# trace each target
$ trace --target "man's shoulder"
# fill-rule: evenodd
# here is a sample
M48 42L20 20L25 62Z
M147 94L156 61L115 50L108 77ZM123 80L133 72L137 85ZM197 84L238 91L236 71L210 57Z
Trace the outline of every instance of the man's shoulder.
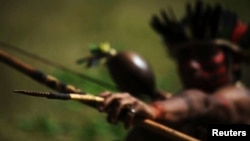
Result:
M230 86L226 86L218 90L214 93L211 95L218 97L224 97L226 99L233 100L237 100L241 99L240 100L245 98L249 98L250 96L250 90L246 87L244 87L236 85L232 85Z

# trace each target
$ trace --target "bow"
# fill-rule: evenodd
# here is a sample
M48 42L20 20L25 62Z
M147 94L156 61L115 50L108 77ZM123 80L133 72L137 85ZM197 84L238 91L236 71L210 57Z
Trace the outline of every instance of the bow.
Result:
M70 84L66 84L60 81L56 78L53 76L46 74L41 71L36 69L29 65L16 58L1 50L0 51L0 60L7 65L14 68L15 69L28 76L34 80L40 83L49 87L50 88L59 92L66 93L72 93L80 95L85 94L87 93L83 91ZM153 131L164 135L171 138L181 141L199 141L199 140L183 133L156 122L149 119L143 119L139 124ZM90 100L86 101L78 99L79 100L83 103L84 103L94 108L97 108L95 107L97 103L93 100ZM102 101L100 97L94 97L95 100L96 98L100 100L98 102ZM69 97L69 99L75 99L70 97Z

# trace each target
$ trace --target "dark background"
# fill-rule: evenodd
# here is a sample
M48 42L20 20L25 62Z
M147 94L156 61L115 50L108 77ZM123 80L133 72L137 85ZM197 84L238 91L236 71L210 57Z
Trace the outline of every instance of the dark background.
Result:
M138 53L149 61L155 72L158 88L170 92L175 92L181 88L174 63L168 56L161 43L159 36L150 28L149 23L152 14L159 13L159 10L172 6L176 14L177 18L184 14L184 8L187 0L143 0L138 1L130 0L67 0L0 0L0 40L17 46L27 51L58 63L76 71L106 82L112 83L109 75L105 66L100 66L95 68L87 69L76 64L76 60L89 54L89 45L93 43L110 42L111 46L119 50L132 50ZM106 123L105 114L74 101L60 101L37 98L14 94L11 90L20 89L24 89L46 91L51 91L50 89L35 82L26 76L15 70L1 63L0 68L0 140L3 141L53 141L76 141L80 140L97 141L106 141L123 140L127 131L122 128L122 125L110 125ZM5 51L19 58L29 64L68 83L70 83L86 91L96 94L108 89L82 79L73 74L45 64L10 49L1 46L0 49ZM237 12L242 19L248 22L250 19L249 0L220 0L210 0L209 3L213 3L220 2L226 7ZM248 75L245 72L244 77L246 83L248 79Z

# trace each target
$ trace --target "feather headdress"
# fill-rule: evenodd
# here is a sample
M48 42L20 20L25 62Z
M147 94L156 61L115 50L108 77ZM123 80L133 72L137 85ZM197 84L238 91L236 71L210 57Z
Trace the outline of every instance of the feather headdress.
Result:
M235 53L244 57L246 61L250 61L250 29L247 24L242 22L235 13L227 9L223 9L221 5L218 4L214 6L209 5L205 5L201 0L197 0L193 8L190 3L187 4L186 9L186 13L181 20L178 21L174 18L169 15L172 13L167 13L162 10L161 13L161 17L154 15L151 22L152 27L162 38L171 55L175 56L176 50L181 47L186 47L191 44L192 45L197 44L201 46L209 44L214 45L226 47L233 51Z

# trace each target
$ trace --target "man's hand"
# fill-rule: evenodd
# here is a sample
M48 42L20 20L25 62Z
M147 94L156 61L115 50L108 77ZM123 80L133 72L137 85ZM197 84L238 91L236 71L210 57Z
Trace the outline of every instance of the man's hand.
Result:
M153 119L155 116L155 109L147 104L132 96L128 93L118 93L104 92L99 95L105 99L103 103L99 106L99 110L102 112L106 112L108 114L107 119L108 122L114 124L118 123L119 120L122 120L124 123L124 127L127 129L135 122L144 118L148 118Z

